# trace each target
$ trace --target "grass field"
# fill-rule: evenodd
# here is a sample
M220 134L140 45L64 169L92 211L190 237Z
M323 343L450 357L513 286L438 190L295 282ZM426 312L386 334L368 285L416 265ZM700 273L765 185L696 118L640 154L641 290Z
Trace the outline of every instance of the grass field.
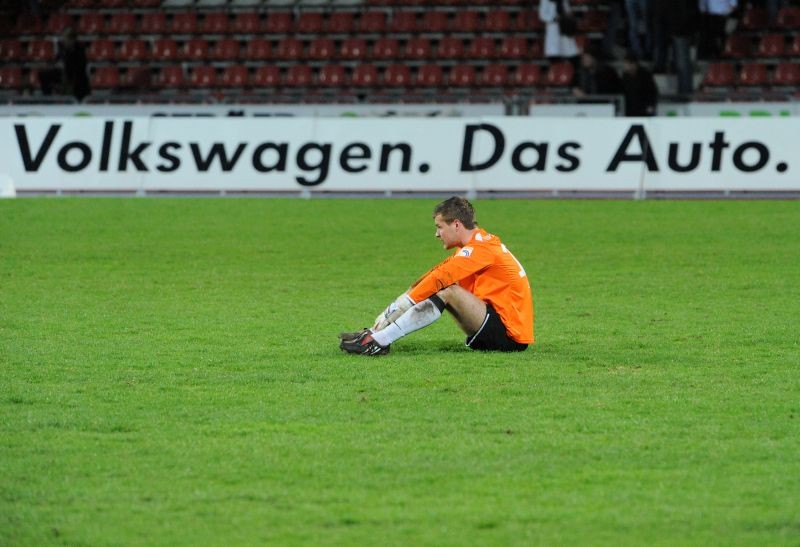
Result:
M446 255L432 235L431 200L6 199L0 209L0 545L130 545L376 544L443 545L800 545L800 202L477 201L478 220L501 237L529 272L535 296L537 344L520 355L473 354L449 317L395 344L388 357L366 358L340 353L336 333L361 327L421 273Z

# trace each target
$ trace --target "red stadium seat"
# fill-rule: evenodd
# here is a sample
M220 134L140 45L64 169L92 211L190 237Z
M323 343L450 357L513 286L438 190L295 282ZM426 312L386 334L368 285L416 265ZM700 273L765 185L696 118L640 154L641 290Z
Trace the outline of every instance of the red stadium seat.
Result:
M311 12L301 12L298 18L294 29L296 33L305 34L320 34L323 28L323 14L320 12L315 11Z
M411 37L408 41L402 51L402 57L406 59L415 60L421 60L428 59L431 55L431 47L429 39L425 37Z
M94 68L90 79L92 89L111 89L118 88L120 85L119 69L115 66L102 66Z
M800 57L800 35L796 35L793 39L787 50L787 55L793 57Z
M436 87L434 88L442 87L444 82L442 67L438 65L431 64L420 66L416 75L415 84L418 87Z
M703 83L703 87L728 87L733 85L735 79L734 64L727 62L710 63L704 76Z
M229 32L230 21L227 13L219 12L212 12L204 15L199 24L199 29L201 33L210 34L223 34Z
M134 34L137 30L136 17L134 13L130 12L118 12L112 14L110 19L106 27L106 32L110 34L123 35Z
M487 32L505 33L511 30L511 24L509 11L500 9L502 10L493 10L486 13L483 25L483 30Z
M203 61L207 59L209 55L209 44L205 39L199 38L196 38L185 41L182 52L182 58L191 61Z
M211 88L217 86L217 80L216 69L211 66L197 66L190 69L189 78L190 85L194 88Z
M725 57L734 59L748 57L751 52L751 40L749 36L741 34L732 34L726 38L722 54Z
M529 51L527 39L521 36L506 36L502 41L499 50L499 57L506 59L524 59L529 58Z
M545 26L539 18L537 10L522 10L517 16L512 23L512 29L522 32L542 32Z
M417 15L416 11L396 11L393 16L389 25L389 32L398 33L414 33L417 29Z
M361 60L367 57L367 49L366 40L362 38L349 38L342 41L339 54L342 59L347 60Z
M279 41L277 49L275 52L275 57L279 59L295 61L300 60L304 55L303 43L299 39L293 38L284 38Z
M262 61L272 59L272 49L271 42L265 39L251 39L246 42L245 54L244 55L247 60L256 61Z
M476 83L476 74L475 69L472 65L462 64L452 66L448 74L448 85L453 86L461 87L474 86Z
M549 66L545 76L545 84L550 87L566 87L571 85L574 77L574 68L571 62L565 61L553 63Z
M480 86L497 87L502 87L506 85L508 81L508 69L506 65L502 64L492 64L485 67L480 76L478 82Z
M745 8L743 13L739 22L739 29L751 31L760 31L766 29L768 26L768 19L766 10L760 7L755 7L751 5Z
M307 87L313 85L313 76L311 68L309 65L301 64L303 65L293 65L289 67L284 82L287 86L294 87Z
M216 42L209 52L209 59L217 61L234 61L239 59L240 51L240 45L237 40L229 39L224 39Z
M345 69L342 65L334 64L327 64L322 66L318 74L317 82L319 86L328 87L343 87L347 82Z
M479 36L472 40L466 50L466 56L475 59L492 59L495 55L495 48L494 39L486 36Z
M791 30L800 29L800 7L796 6L785 6L779 9L776 21L777 26L782 29Z
M776 86L790 86L795 87L800 86L800 63L788 62L784 62L778 64L775 68L772 78L772 84Z
M784 56L785 50L785 42L783 34L764 34L759 41L757 51L758 57L767 57L767 58Z
M91 41L87 50L86 53L87 60L95 62L109 61L114 59L116 56L116 49L113 41L106 39L96 39Z
M475 33L479 27L479 15L476 11L464 9L456 11L455 16L451 22L450 26L450 30L454 32Z
M738 75L738 85L743 86L762 86L766 85L768 81L766 65L759 62L749 62L743 64Z
M397 39L393 38L378 38L374 44L371 53L371 58L375 60L390 60L399 57L399 47Z
M461 59L464 55L464 48L463 41L459 38L451 36L445 36L440 41L437 48L437 54L440 58L447 59Z
M153 42L153 60L162 62L173 61L179 58L179 52L177 44L174 39L166 38L158 39Z
M194 12L180 12L174 14L171 23L171 30L173 34L193 34L198 32L198 27L197 14Z
M353 13L348 11L333 11L330 15L325 25L326 32L334 34L349 34L353 32L355 27Z
M264 27L264 32L271 34L285 34L291 32L293 25L293 18L291 12L279 11L281 12L270 12L267 17Z
M160 86L166 89L179 89L184 86L183 69L181 66L166 66L162 68L158 75L158 82Z
M409 68L407 65L399 64L390 64L384 69L383 80L385 86L392 87L407 87L411 85L411 73Z
M0 61L6 62L19 60L23 58L23 47L21 41L13 39L6 39L4 40L0 40Z
M42 33L43 25L41 18L38 16L23 12L22 14L18 16L10 34L19 35L38 35Z
M605 31L608 26L607 16L605 12L597 11L584 11L578 18L578 31L585 33L600 33Z
M511 77L511 84L520 87L535 87L541 84L542 78L540 65L531 63L518 65L516 70Z
M281 75L279 67L272 65L263 65L256 67L252 80L253 87L266 88L272 88L279 87L281 80Z
M230 65L224 68L220 82L222 87L231 88L243 88L248 86L249 80L249 76L247 67L240 65Z
M149 9L157 8L161 6L163 0L130 0L132 6L136 8Z
M123 42L120 47L117 59L121 61L130 61L132 62L148 60L150 56L147 42L140 39L130 39Z
M332 39L324 38L316 38L310 41L307 58L314 60L329 60L333 58L336 50L334 41Z
M354 68L351 79L352 85L356 87L375 87L378 83L378 71L374 64L359 64Z
M429 10L424 12L420 25L421 32L438 33L444 33L448 28L448 17L446 12L440 11Z
M387 27L386 22L386 14L381 11L367 11L361 15L359 22L359 30L363 33L381 33L385 32Z
M56 51L53 42L49 40L31 40L28 44L26 56L26 60L36 62L45 62L54 60L56 57Z
M54 12L48 19L43 30L47 34L58 35L62 33L67 29L73 26L72 17L68 12Z
M243 34L255 34L261 32L261 22L259 14L255 12L238 12L235 16L230 28L231 32Z
M78 21L77 30L78 33L84 35L92 35L101 33L105 31L105 21L102 13L90 12L92 13L85 13L81 15Z
M151 11L142 14L140 24L140 32L143 34L165 34L168 30L167 19L165 13L159 11L155 12Z
M4 66L0 68L0 89L19 89L23 87L22 69L18 66Z
M129 67L125 73L121 77L121 82L122 87L142 90L151 88L151 73L149 68L138 66L136 67Z

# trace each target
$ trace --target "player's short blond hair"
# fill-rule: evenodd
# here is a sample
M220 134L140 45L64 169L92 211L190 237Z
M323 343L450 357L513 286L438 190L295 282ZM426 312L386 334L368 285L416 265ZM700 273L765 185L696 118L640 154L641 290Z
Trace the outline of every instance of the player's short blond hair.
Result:
M467 199L458 196L454 196L438 204L434 209L433 216L440 215L447 224L451 224L454 220L458 220L468 229L472 229L476 227L477 223L473 206Z

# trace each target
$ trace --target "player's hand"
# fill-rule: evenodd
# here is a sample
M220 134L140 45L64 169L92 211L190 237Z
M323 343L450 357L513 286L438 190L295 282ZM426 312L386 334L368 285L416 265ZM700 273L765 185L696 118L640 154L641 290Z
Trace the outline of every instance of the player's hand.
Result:
M372 330L377 331L384 329L387 326L392 323L414 305L414 302L404 293L394 301L382 312L376 317Z

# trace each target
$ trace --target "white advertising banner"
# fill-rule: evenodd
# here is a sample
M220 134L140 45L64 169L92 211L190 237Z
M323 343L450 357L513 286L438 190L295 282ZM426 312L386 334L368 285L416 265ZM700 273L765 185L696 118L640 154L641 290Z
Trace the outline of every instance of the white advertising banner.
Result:
M389 119L273 118L14 118L0 119L0 174L9 176L18 191L161 191L280 192L306 190L354 192L399 191L434 192L507 191L587 191L591 192L694 191L800 191L800 167L794 167L800 122L792 118L726 119L623 118L603 119L507 117L460 118L393 118Z

